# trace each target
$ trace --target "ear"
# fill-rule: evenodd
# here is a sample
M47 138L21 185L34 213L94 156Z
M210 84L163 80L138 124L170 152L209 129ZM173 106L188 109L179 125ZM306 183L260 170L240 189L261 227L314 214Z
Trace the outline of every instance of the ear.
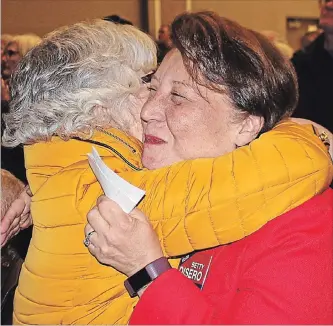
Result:
M242 121L239 132L237 136L236 143L237 147L240 147L248 144L257 137L263 126L264 122L264 118L259 116L249 115Z

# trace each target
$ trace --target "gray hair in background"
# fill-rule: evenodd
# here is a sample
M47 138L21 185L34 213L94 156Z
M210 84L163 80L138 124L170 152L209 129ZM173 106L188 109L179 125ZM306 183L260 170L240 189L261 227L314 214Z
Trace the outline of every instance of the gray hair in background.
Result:
M5 146L12 147L22 144L29 144L41 141L48 141L54 134L66 139L76 135L91 137L94 128L109 126L113 118L123 114L131 105L131 94L135 94L141 87L141 75L146 74L156 67L156 45L150 37L133 26L127 25L118 25L107 21L97 20L91 23L79 23L72 26L59 29L50 34L36 47L29 52L21 61L11 80L11 95L10 112L4 116L6 128L2 139ZM98 116L94 113L96 107L103 107L107 113ZM134 115L132 119L128 119L122 129L126 131L134 121Z

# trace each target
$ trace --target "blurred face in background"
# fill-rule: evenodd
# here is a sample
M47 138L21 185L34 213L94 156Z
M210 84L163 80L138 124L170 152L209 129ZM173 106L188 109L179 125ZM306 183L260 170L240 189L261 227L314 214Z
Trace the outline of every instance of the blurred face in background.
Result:
M1 39L1 59L3 57L4 51L7 44L7 42L5 40Z
M319 22L320 28L322 28L325 32L332 33L333 33L333 0L321 0L319 1L321 13L320 14L320 24Z
M309 32L304 35L301 40L302 49L304 49L312 43L322 32L322 30L316 30L318 31Z
M18 44L15 42L11 42L9 43L8 43L4 50L4 52L2 56L1 69L2 77L5 79L9 79L12 73L21 59L22 58L20 54Z
M170 42L170 33L169 26L165 25L162 25L159 30L158 34L158 38L160 42L166 43Z

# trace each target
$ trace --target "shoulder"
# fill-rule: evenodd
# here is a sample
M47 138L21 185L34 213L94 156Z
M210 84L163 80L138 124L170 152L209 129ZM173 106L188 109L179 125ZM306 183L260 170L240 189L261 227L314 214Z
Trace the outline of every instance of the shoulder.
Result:
M245 239L242 245L240 240L236 246L240 247L238 250L244 249L244 274L259 269L264 273L271 274L274 267L279 266L281 270L285 268L291 276L292 273L291 266L296 269L306 269L310 274L310 269L315 273L320 273L322 279L326 279L332 262L333 230L332 218L333 214L333 189L329 189L295 208L271 221L259 230Z
M252 241L260 241L261 238L264 238L273 244L277 238L281 238L282 235L289 236L296 238L300 231L302 231L302 236L308 237L309 240L318 238L331 237L333 232L332 226L333 200L333 190L330 188L322 193L308 200L303 204L295 208L271 221L264 227L257 232L253 234ZM306 238L302 240L307 240Z
M330 187L329 189L307 201L303 204L272 220L257 231L241 240L233 243L228 246L220 246L215 249L218 254L218 260L223 261L227 257L242 256L242 269L244 273L260 266L261 271L267 271L275 266L279 263L301 262L302 266L314 263L326 268L332 259L333 233L333 191Z

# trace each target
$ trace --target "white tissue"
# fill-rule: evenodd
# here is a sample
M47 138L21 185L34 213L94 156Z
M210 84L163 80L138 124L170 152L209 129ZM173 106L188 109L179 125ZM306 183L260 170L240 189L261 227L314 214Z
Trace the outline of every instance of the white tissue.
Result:
M114 172L103 162L96 149L93 147L91 153L88 153L88 157L89 163L106 196L114 201L122 208L125 213L131 212L137 205L143 197L145 195L145 191L141 189L134 186L119 176Z

